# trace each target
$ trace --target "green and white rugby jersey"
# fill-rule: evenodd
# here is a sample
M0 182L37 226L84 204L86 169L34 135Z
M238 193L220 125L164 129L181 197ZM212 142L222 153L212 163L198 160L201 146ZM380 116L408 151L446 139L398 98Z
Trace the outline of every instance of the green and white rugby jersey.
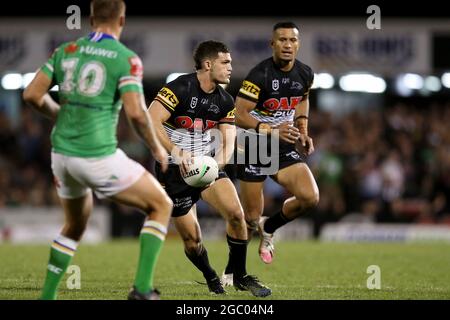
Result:
M116 129L120 110L122 105L120 98L122 94L129 91L142 92L142 80L143 70L140 58L134 53L110 35L98 32L93 32L87 37L81 38L76 41L65 43L56 49L48 61L40 69L51 78L53 83L59 85L59 100L61 107L57 120L52 132L51 139L53 151L65 155L83 157L96 157L109 155L114 153L117 147Z

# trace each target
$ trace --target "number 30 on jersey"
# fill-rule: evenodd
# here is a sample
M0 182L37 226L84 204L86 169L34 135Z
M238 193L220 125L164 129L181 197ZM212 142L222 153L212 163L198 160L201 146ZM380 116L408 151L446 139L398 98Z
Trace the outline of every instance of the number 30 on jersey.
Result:
M66 93L72 93L74 89L80 94L86 96L97 96L104 88L106 77L106 70L104 65L98 61L90 61L83 64L78 73L77 81L74 81L74 76L79 60L78 58L63 59L61 63L64 73L64 79L60 86L60 90Z

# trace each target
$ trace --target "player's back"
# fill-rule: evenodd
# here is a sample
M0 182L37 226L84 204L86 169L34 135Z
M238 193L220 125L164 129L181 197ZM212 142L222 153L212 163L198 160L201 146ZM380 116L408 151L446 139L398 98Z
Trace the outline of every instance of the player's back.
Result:
M95 32L86 37L61 45L43 67L43 71L52 74L53 82L59 86L59 100L61 107L52 135L52 147L55 152L73 156L88 157L104 156L114 153L117 147L116 130L121 103L120 96L124 89L142 92L141 78L143 73L139 58L130 50L111 36L100 32Z

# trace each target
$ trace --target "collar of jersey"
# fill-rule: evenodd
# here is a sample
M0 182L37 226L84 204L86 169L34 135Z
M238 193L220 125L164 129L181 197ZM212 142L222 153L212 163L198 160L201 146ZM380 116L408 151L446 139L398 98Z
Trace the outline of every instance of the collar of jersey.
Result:
M93 42L99 42L104 39L111 39L115 40L115 37L111 35L105 33L99 32L92 32L88 35L88 39Z

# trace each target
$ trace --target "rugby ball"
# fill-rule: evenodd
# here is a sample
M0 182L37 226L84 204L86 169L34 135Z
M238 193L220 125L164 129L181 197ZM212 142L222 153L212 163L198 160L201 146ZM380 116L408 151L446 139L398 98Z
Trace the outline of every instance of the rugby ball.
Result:
M218 175L218 165L215 159L209 156L198 156L192 158L192 164L190 164L189 169L185 175L182 174L182 177L186 184L193 187L203 187L213 182L217 179Z

